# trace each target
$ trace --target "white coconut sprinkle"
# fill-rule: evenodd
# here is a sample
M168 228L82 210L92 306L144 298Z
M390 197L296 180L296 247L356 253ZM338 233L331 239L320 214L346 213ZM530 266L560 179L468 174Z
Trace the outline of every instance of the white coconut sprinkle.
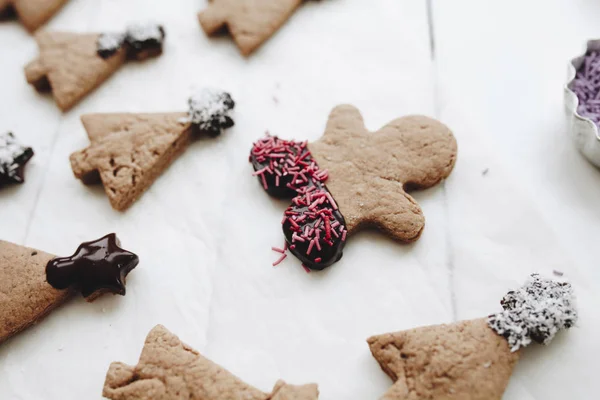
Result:
M199 126L200 130L207 130L216 128L226 126L231 119L228 114L234 108L234 102L229 94L220 90L206 88L197 92L191 96L188 102L189 108L188 114L191 122Z
M558 331L572 327L577 321L577 311L575 307L575 299L571 285L567 283L563 283L540 277L538 274L533 274L523 286L515 291L510 291L501 301L504 311L491 315L488 319L488 325L500 335L507 339L512 352L527 346L533 341L547 345L551 342Z
M125 40L125 34L119 33L103 33L98 37L97 42L97 51L100 53L113 54L120 49L123 44Z
M9 176L10 177L14 177L15 173L19 166L16 160L26 152L27 148L18 143L12 133L8 132L9 133L0 134L0 174Z
M138 23L128 26L126 33L127 39L130 42L143 42L153 40L161 43L164 37L164 32L159 24L151 23L146 23L144 24Z

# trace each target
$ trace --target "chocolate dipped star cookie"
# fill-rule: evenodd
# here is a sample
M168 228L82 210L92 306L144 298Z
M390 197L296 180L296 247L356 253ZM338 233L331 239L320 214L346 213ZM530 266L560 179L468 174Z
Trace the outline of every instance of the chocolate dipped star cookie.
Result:
M4 184L17 183L24 183L24 170L26 165L33 156L34 153L32 148L20 144L12 133L9 132L4 134L0 134L0 189Z

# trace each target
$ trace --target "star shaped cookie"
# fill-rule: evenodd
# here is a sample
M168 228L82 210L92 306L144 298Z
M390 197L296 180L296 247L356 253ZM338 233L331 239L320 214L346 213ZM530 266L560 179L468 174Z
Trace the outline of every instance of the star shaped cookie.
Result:
M32 148L21 145L16 139L12 133L9 132L4 134L0 134L0 187L5 184L10 183L24 183L24 170L26 165L33 156L34 154Z

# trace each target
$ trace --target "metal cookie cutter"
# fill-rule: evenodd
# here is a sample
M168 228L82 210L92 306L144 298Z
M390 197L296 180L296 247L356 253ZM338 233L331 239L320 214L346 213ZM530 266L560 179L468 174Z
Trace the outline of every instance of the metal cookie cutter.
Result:
M568 66L568 80L564 88L564 100L568 121L568 128L578 150L592 163L600 169L600 138L599 129L593 121L580 115L577 110L579 104L579 100L576 94L571 89L577 71L582 65L587 52L594 51L600 52L600 39L587 41L586 53L580 56L571 60Z

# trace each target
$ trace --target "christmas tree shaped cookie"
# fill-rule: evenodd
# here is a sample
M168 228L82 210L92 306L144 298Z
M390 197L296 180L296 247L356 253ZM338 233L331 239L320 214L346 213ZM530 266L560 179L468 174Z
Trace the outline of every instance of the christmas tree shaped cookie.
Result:
M39 91L51 91L59 108L64 111L68 110L107 79L129 59L136 59L140 60L159 55L162 51L162 47L165 34L163 28L158 25L133 25L124 33L86 34L59 32L41 32L35 36L39 47L39 57L25 67L26 80Z
M207 35L213 35L226 27L243 55L249 55L277 31L303 2L305 0L209 0L209 5L205 10L199 13L200 24Z
M282 381L277 382L271 393L265 393L247 384L223 368L204 357L200 353L181 342L179 338L159 324L147 336L138 364L134 367L118 362L112 363L106 377L103 394L106 398L114 400L129 399L148 400L194 399L213 400L318 400L317 384L298 386L286 384Z
M31 32L35 31L55 14L68 0L0 0L0 14L7 13L12 9L26 28Z
M102 183L113 208L121 211L130 207L156 179L186 148L196 133L206 133L213 136L220 134L222 130L233 125L233 121L228 115L235 104L228 93L205 89L189 99L189 113L182 113L129 114L125 113L84 115L81 119L91 142L90 146L71 155L71 165L75 176L86 184Z
M81 244L73 256L60 258L45 252L0 240L0 343L37 322L78 292L81 292L88 302L105 293L125 295L125 280L130 271L138 265L138 256L121 248L118 240L115 234L110 234L97 240Z
M551 281L534 274L526 284L517 290L509 292L502 301L503 311L485 318L458 322L454 324L431 326L371 337L368 341L372 354L383 369L396 383L381 398L387 400L500 400L507 386L514 367L518 360L521 349L534 341L547 345L559 330L572 327L578 319L570 284Z

